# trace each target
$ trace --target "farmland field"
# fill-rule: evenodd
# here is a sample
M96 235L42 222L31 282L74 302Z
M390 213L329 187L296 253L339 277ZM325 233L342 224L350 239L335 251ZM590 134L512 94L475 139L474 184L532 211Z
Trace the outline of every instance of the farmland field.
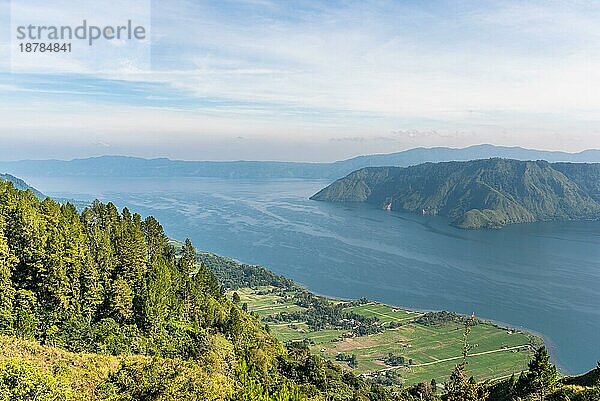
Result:
M283 342L308 340L312 351L342 366L348 367L348 362L335 360L338 355L354 355L357 363L351 370L357 374L370 375L374 373L392 370L399 374L403 383L410 384L433 379L440 383L446 381L455 365L461 361L464 324L459 322L444 322L437 324L428 324L417 320L423 313L372 302L342 308L344 312L352 312L366 317L377 318L382 327L379 333L361 336L352 335L346 330L331 328L313 330L301 319L293 322L269 323L270 331ZM499 327L487 322L480 322L472 327L468 340L473 347L468 358L467 372L479 381L498 379L526 369L534 348L541 340L531 334ZM246 303L249 311L256 312L260 317L274 316L282 312L301 312L307 309L294 304L293 290L289 293L270 293L268 288L251 289L245 288L237 291L242 303ZM393 367L388 360L390 353L394 356L403 358L403 363ZM334 304L344 302L331 300Z

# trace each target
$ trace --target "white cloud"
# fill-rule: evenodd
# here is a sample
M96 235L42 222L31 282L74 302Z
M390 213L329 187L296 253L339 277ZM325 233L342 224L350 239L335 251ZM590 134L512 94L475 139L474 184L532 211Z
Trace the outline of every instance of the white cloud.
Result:
M215 140L238 136L324 143L370 143L368 151L423 145L466 145L470 143L489 142L575 150L592 146L600 147L600 90L600 31L598 10L587 2L530 2L500 1L489 3L456 2L443 5L368 2L346 3L341 8L322 3L298 3L290 10L280 2L242 0L236 5L180 0L172 2L153 2L153 69L147 72L125 62L119 71L96 77L155 84L151 89L141 91L136 105L135 98L110 107L91 96L84 103L70 104L64 99L65 109L78 110L75 117L63 111L47 130L75 132L85 126L106 142L113 143L117 135L134 140L144 132L194 138L201 132ZM389 131L437 133L427 135L401 135L389 140ZM23 131L46 128L34 120L18 128ZM1 125L17 127L19 123L9 115ZM168 102L172 96L188 99L185 105ZM43 95L45 90L55 94L61 89L25 89ZM343 138L371 138L365 141L348 141ZM358 148L347 145L345 152L358 152ZM149 100L163 101L162 105L144 103ZM97 113L98 108L112 111Z
M600 60L585 52L589 36L579 49L572 48L566 53L554 54L550 48L543 55L539 52L525 53L508 43L480 44L476 49L460 48L461 37L449 37L449 44L419 38L413 31L394 33L386 16L362 15L356 20L356 10L329 10L324 14L299 24L273 24L269 21L242 26L223 20L211 20L185 30L185 36L199 38L188 50L182 49L182 61L194 66L185 75L162 73L155 78L167 82L175 88L189 91L200 97L222 97L252 101L284 102L313 108L325 107L398 116L446 118L448 110L496 109L529 112L556 112L579 109L593 110L600 107L600 93L588 89L600 86ZM461 16L459 20L464 25L473 25L482 20L500 23L509 30L527 23L543 26L560 18L560 10L540 13L536 18L509 18L528 11L514 5L497 11L497 20L489 15ZM175 42L187 40L177 31L165 35ZM424 17L423 23L439 24L438 29L447 29L444 23ZM228 57L210 53L215 49ZM158 31L172 28L157 26ZM565 18L575 21L569 14Z

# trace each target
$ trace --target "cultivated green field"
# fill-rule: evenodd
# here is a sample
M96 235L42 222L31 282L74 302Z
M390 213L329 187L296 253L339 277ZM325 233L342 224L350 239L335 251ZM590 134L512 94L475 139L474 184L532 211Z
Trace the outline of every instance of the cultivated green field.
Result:
M271 288L265 287L260 289L256 290L246 288L237 290L238 295L240 295L241 301L248 304L248 311L255 312L261 316L266 316L283 312L293 312L306 310L303 308L296 305L291 301L286 301L283 297L272 294L256 294Z
M417 323L410 322L396 329L389 329L377 334L347 339L337 342L315 344L312 348L333 361L338 353L355 354L359 363L355 370L358 374L389 369L396 369L409 384L434 378L439 382L445 381L454 367L461 359L463 326L459 324L445 324L434 327L426 327ZM469 339L471 344L477 345L470 354L468 371L479 380L493 379L506 376L525 369L531 355L529 347L531 340L528 335L520 333L509 334L505 331L488 324L479 324L473 328ZM385 365L383 359L391 352L413 361L409 366L396 368Z
M357 337L343 330L330 329L315 331L311 331L305 322L299 321L292 323L269 324L272 333L282 341L299 341L307 339L311 342L312 351L339 364L347 367L347 363L334 360L339 353L356 355L358 365L352 369L355 373L367 375L388 370L394 370L401 375L404 383L410 384L433 379L439 382L446 381L455 365L461 361L462 342L464 326L459 323L444 323L440 325L427 326L414 321L423 314L377 303L369 303L361 305L348 307L343 310L370 317L377 317L386 328L391 323L399 327L387 328L380 333ZM479 323L473 327L468 342L474 346L468 360L468 372L480 381L497 379L525 370L532 354L532 346L539 344L539 339L530 334L498 327L489 323ZM249 311L254 311L262 317L279 313L306 310L284 296L268 293L263 289L242 289L237 291L242 302L246 303ZM384 360L389 353L405 358L405 365L396 367L387 365Z

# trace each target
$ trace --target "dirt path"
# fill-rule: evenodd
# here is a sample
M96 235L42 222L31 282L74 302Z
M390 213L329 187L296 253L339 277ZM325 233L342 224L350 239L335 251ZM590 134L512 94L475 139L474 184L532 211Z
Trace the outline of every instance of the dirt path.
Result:
M489 354L508 351L519 349L527 348L530 346L527 344L521 345L512 347L493 350L476 353L470 354L469 357L471 357ZM458 357L453 357L419 364L410 365L410 367L420 367L427 366L449 361L458 360L462 359L462 356L456 356ZM391 370L398 369L405 366L394 366L379 370L382 372Z
M394 321L399 322L411 321L421 316L423 314L419 315L401 318L398 318L394 316L383 313L370 309L365 308L364 310L370 313L381 316L386 317Z
M293 322L289 322L277 324L272 324L269 326L274 327L281 327L288 326L294 324L303 324L307 322L305 321L295 321Z

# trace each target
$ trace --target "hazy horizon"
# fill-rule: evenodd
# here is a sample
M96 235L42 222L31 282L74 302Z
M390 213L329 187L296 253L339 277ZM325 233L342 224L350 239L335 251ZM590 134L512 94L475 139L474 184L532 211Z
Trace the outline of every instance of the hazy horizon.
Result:
M507 1L486 3L438 2L286 2L245 0L214 3L182 0L167 3L147 0L152 13L150 46L152 63L149 68L115 60L114 68L104 74L87 70L96 60L83 60L80 73L60 74L61 63L41 65L38 73L26 73L10 68L11 13L20 2L0 1L0 159L65 159L110 153L152 157L165 155L177 159L228 160L236 159L326 161L343 159L360 154L385 153L422 146L465 146L481 143L574 151L600 147L600 72L599 8L580 2ZM33 0L26 3L39 16L54 18L63 0L51 3ZM126 3L117 8L124 18L139 15L141 11ZM66 6L59 18L76 19Z
M43 160L71 161L81 159L88 159L106 157L138 158L147 160L160 159L168 159L174 161L209 162L236 162L240 161L261 162L282 162L305 163L332 163L340 161L352 159L357 157L366 156L394 154L417 149L434 149L438 148L449 149L465 149L483 146L489 146L501 148L516 148L526 150L545 152L559 152L571 154L577 154L592 151L600 151L598 148L588 148L572 152L559 149L554 149L532 148L510 145L498 145L487 143L478 143L462 147L444 146L419 146L405 149L391 150L389 152L352 154L338 159L309 160L277 159L244 159L240 158L222 159L202 159L180 158L167 155L156 155L148 156L131 154L105 153L92 154L84 156L66 157L62 158L58 157L38 158L0 158L0 162L30 161Z

